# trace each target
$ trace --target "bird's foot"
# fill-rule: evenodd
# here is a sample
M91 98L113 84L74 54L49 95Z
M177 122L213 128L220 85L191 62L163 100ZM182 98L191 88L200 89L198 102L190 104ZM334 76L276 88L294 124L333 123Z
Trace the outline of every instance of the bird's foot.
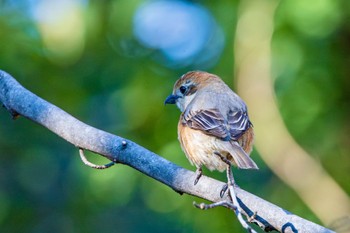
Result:
M196 174L196 178L194 182L194 185L196 185L201 177L203 173L202 171L202 167L198 167L195 173Z
M224 195L228 189L228 184L225 184L222 188L220 192L220 196L222 199Z
M223 198L224 196L224 195L228 189L229 185L228 183L224 185L223 186L220 192L220 197ZM233 185L234 188L239 188L239 187L235 182Z

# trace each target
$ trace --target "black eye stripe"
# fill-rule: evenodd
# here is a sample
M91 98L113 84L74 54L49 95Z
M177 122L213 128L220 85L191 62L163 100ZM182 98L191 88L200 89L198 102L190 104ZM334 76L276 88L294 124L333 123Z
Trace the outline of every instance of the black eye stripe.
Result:
M193 85L190 85L188 88L186 95L188 96L193 94L197 92L197 86Z

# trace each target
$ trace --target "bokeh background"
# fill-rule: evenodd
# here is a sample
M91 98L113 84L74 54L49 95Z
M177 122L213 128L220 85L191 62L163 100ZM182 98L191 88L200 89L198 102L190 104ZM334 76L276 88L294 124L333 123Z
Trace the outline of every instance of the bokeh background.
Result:
M209 71L220 75L230 87L242 94L237 81L237 26L244 15L249 16L249 8L241 6L247 1L162 1L124 0L106 1L70 0L1 0L0 5L0 68L11 74L28 89L90 125L129 139L188 169L194 170L181 151L177 138L176 128L179 112L174 106L164 106L163 101L171 91L174 81L185 72L196 69ZM203 212L191 206L193 201L203 201L187 195L180 196L176 192L128 167L121 165L103 171L91 169L81 163L76 148L42 127L22 117L14 121L4 109L0 109L0 232L236 232L244 232L231 211L221 208ZM291 136L337 186L337 190L348 198L350 191L350 28L350 2L346 0L288 0L276 1L276 7L268 12L273 21L271 36L267 42L270 46L271 75L270 79L280 116ZM325 220L303 199L301 194L272 171L276 169L267 164L257 148L251 154L260 167L259 171L235 171L236 180L241 187L300 216L323 225L334 226L341 232L347 232L349 223L333 212ZM224 174L204 170L206 174L221 180L226 179ZM94 163L107 163L99 156L87 154ZM269 5L271 1L259 1L261 12L265 11L264 4ZM249 99L260 99L259 93L251 93ZM257 26L256 30L264 34L263 27ZM258 115L254 115L253 123L259 122ZM329 198L329 204L341 201ZM264 132L273 135L274 131Z

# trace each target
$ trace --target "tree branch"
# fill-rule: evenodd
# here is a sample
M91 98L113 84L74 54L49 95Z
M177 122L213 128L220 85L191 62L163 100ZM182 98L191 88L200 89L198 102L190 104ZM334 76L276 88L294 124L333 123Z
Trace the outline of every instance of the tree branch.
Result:
M19 84L13 77L5 72L0 70L0 100L5 108L9 111L14 118L20 115L40 124L72 144L79 148L83 148L101 155L116 163L121 163L134 168L146 175L163 183L179 193L184 193L203 198L212 202L226 201L230 201L228 197L220 198L220 192L224 183L205 176L204 175L194 187L193 182L196 177L195 173L185 169L169 161L131 141L108 133L90 126L78 120L62 110L32 93ZM327 233L333 231L297 216L244 190L236 187L235 191L237 195L239 203L249 221L257 224L266 231L276 230L282 232L320 232Z

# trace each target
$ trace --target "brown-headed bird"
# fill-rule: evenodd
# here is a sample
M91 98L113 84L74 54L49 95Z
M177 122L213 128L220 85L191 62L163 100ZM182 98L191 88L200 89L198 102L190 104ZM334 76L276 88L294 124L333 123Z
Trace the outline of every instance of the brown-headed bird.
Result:
M184 152L191 163L197 167L195 185L202 175L202 165L206 166L210 170L215 170L231 172L231 164L243 169L259 169L249 155L252 149L254 134L252 124L249 119L246 105L242 99L234 92L216 75L200 71L192 71L185 74L179 79L175 83L172 94L166 98L165 104L175 104L182 111L178 125L178 138Z

